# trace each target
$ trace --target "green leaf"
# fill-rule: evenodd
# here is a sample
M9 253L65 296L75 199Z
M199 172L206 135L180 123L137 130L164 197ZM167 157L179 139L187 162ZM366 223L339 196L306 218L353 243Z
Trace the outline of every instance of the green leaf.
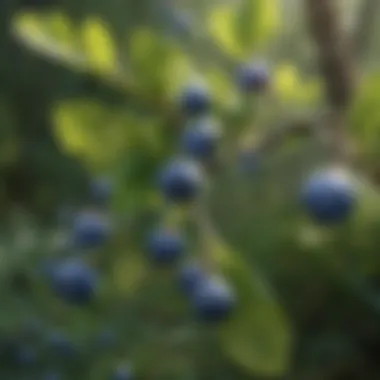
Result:
M236 6L233 4L223 4L218 6L210 12L209 18L207 23L208 25L208 29L212 37L219 46L228 54L232 56L237 58L241 58L244 56L244 52L235 32L234 24L234 20L236 15Z
M115 75L119 70L118 65L117 46L109 31L109 29L102 19L95 17L87 17L82 25L81 32L82 41L84 49L84 53L86 56L92 70L107 75Z
M255 51L274 34L279 22L278 11L280 5L277 0L243 0L239 6L236 14L234 27L237 38L243 49L246 54L251 54Z
M12 21L12 28L16 38L23 42L24 45L37 53L62 63L66 64L75 69L84 70L87 66L86 59L76 43L74 26L69 18L62 12L55 12L43 14L32 12L23 12L15 15Z
M126 114L119 110L115 110L100 102L87 99L81 99L79 100L69 101L58 104L52 111L52 118L55 134L60 144L68 153L81 158L90 168L97 169L107 167L119 160L121 155L133 144L130 131L134 131L136 127L135 120L130 114Z
M182 49L171 40L159 36L157 32L152 29L145 27L138 27L132 34L130 42L130 50L129 54L132 71L136 77L136 81L143 89L143 90L161 98L162 95L170 97L176 94L181 86L190 76L192 69L190 59L182 50Z
M219 332L222 347L226 355L233 361L247 371L262 375L279 376L287 372L292 351L292 331L286 316L274 297L269 286L255 268L247 265L239 255L224 244L216 235L208 230L205 237L208 249L218 266L235 287L238 299L238 307L232 318L222 325Z

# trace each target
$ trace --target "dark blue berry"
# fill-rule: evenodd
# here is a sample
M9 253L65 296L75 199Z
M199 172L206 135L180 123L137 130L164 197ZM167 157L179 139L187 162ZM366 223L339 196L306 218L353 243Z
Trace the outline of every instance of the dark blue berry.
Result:
M65 334L62 333L57 331L54 331L49 334L48 339L49 350L62 357L71 357L75 356L76 352L76 350L73 344L68 338Z
M154 231L149 238L148 250L151 258L154 263L159 264L172 264L177 261L184 254L185 248L185 242L183 236L177 232L161 228Z
M188 263L183 265L179 272L179 284L180 288L184 293L188 295L192 295L199 284L206 279L206 274L203 268L199 264L195 263Z
M302 201L309 215L317 222L323 224L333 224L345 221L351 214L355 206L357 199L356 187L353 182L346 173L338 170L327 170L313 175L306 183L302 191Z
M241 67L238 73L238 80L240 88L247 92L260 92L266 89L268 85L269 79L269 74L267 66L263 64L254 63L252 64L248 64Z
M185 160L177 160L179 161L174 161L167 165L161 174L160 181L161 189L166 198L174 202L186 202L194 200L199 194L203 187L204 179L200 167L193 162Z
M253 150L244 150L240 153L239 158L239 167L240 171L244 174L257 174L259 171L261 167L261 157L259 153L257 151Z
M46 374L45 375L43 379L44 380L60 380L62 379L62 375L58 372L50 372Z
M56 294L68 303L77 304L84 304L90 302L96 294L98 287L98 277L96 272L82 260L76 259L70 259L58 264L54 269L51 277L52 287Z
M211 107L211 98L209 93L206 87L199 85L194 84L188 87L184 90L180 99L181 107L184 113L190 115L199 115L205 113L209 111Z
M234 308L236 302L235 295L230 286L222 278L216 277L210 277L200 282L195 288L192 296L192 300L195 311L200 320L207 322L219 322L229 317Z
M30 346L29 346L22 345L17 348L16 353L16 363L20 365L21 366L29 366L35 364L37 361L37 353L36 349Z
M111 380L133 380L134 378L133 372L130 366L128 365L119 365L115 370L112 375L111 378Z
M196 158L205 159L209 158L213 156L215 152L221 135L219 125L213 120L209 118L204 118L190 122L188 126L183 135L182 141L185 152L191 155Z
M85 249L98 248L106 244L110 235L110 226L109 222L105 217L100 214L93 212L81 212L76 218L74 222L73 229L73 238L75 246L79 248Z
M91 200L96 203L99 204L105 204L109 201L113 194L113 184L111 180L107 178L103 177L101 177L93 180L90 187Z
M111 328L107 328L107 329L102 330L97 338L97 345L101 347L100 348L104 349L105 348L109 348L115 346L117 342L117 336L116 332L112 329Z

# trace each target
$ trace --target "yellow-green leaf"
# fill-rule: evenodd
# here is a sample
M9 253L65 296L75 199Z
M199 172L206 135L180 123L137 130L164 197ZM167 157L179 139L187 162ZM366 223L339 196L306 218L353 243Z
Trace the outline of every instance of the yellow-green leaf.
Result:
M220 327L219 333L223 350L233 362L250 372L261 375L272 376L280 376L287 371L292 353L292 331L286 316L274 297L269 286L252 265L248 265L239 255L228 247L211 231L207 231L205 238L208 246L208 250L220 269L229 278L237 293L238 301L238 306L234 315Z
M141 253L127 252L118 259L115 263L113 270L113 279L115 287L114 286L113 290L120 294L129 296L134 294L145 278L147 274L148 270L148 266Z
M248 56L261 47L263 43L268 41L269 38L273 36L279 25L279 9L280 5L277 0L242 0L238 6L235 14L234 27L237 38L243 49L245 54Z
M117 73L118 67L117 47L107 25L102 19L95 17L88 17L84 22L82 26L82 41L84 49L84 52L92 69L97 72L111 75Z
M211 11L209 17L208 21L208 25L209 31L212 37L215 41L224 51L232 56L237 58L241 58L244 56L244 52L242 48L235 32L235 27L236 7L232 4L222 4L217 7Z
M134 122L125 115L121 115L99 102L82 99L83 100L70 101L59 104L53 109L52 118L55 134L60 144L67 152L84 160L86 164L92 167L99 167L106 166L120 158L129 145L128 125Z
M39 54L71 66L72 68L82 70L86 68L86 59L76 45L74 36L75 29L70 20L64 13L57 12L42 14L31 12L23 12L15 15L12 21L12 29L15 36L28 48Z

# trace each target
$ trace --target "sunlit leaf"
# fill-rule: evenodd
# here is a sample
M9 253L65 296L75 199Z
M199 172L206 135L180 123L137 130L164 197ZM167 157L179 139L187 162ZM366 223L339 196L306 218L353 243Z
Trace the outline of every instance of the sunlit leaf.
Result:
M125 296L129 296L134 294L145 278L148 271L148 267L147 263L144 259L144 255L141 253L127 252L119 257L121 258L116 259L113 266L113 275L114 287L113 289L115 292Z
M98 72L108 74L113 74L117 72L118 61L116 44L110 33L109 29L103 20L95 17L89 17L84 22L82 26L82 40L84 48L84 52L92 69Z
M208 249L219 268L229 278L237 293L238 301L238 307L233 317L222 325L219 332L223 350L232 361L250 372L262 375L281 376L288 368L292 350L292 331L286 316L274 297L269 286L262 277L257 269L248 266L240 256L226 245L213 233L208 230L205 237Z
M217 44L225 51L229 54L234 57L240 57L244 56L244 52L241 47L237 38L234 27L234 23L236 8L235 4L223 4L218 6L210 12L208 23L208 27L211 35Z
M279 23L279 5L277 0L242 0L239 4L235 13L234 26L235 32L238 40L244 50L245 54L248 56L258 50L262 46L263 42L267 42L269 38L273 36Z
M69 65L75 69L84 70L87 66L86 59L78 48L73 38L75 28L71 23L69 18L63 13L58 12L41 14L31 12L29 13L20 13L16 15L12 21L13 32L18 39L30 49L41 55Z
M88 100L79 100L75 101L70 101L59 104L53 110L52 118L56 136L59 142L66 151L85 160L86 164L103 166L120 158L129 145L127 137L131 137L127 134L129 123L134 122L126 116L116 112L99 102Z

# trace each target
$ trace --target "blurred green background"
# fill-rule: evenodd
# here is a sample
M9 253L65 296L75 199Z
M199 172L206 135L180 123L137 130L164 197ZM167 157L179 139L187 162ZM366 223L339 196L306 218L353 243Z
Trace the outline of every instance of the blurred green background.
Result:
M289 138L273 150L261 153L259 170L243 174L239 165L239 152L273 128L303 116L316 121L327 105L314 42L310 36L302 0L181 1L147 0L2 0L0 4L0 201L2 228L0 235L1 272L3 308L0 324L3 341L24 339L22 327L32 319L40 320L45 330L50 326L62 328L81 349L75 359L61 363L36 339L34 346L41 358L34 366L19 369L7 368L6 348L0 350L2 379L41 379L45 370L57 368L66 379L109 379L110 369L120 361L131 361L136 368L136 378L169 380L216 379L352 380L380 379L380 261L379 257L380 199L378 184L380 142L379 123L380 79L379 66L380 10L373 16L360 60L358 89L347 126L361 153L360 206L355 216L346 225L328 229L313 225L299 208L299 189L306 175L329 160L325 145L312 136ZM184 85L200 76L207 82L215 100L215 114L221 121L226 132L217 167L210 179L210 195L205 206L219 236L206 236L206 247L236 287L244 305L230 322L216 328L198 326L174 287L175 273L157 270L147 263L143 251L145 235L166 207L155 187L156 171L175 153L183 121L176 109L176 99ZM111 244L88 259L105 272L102 293L96 304L78 310L62 304L49 294L37 269L39 261L62 253L68 227L65 215L86 205L90 179L105 174L117 184L110 212L116 227L116 237ZM272 92L254 98L242 95L235 84L235 72L240 63L263 58L271 70ZM349 35L360 25L364 0L336 1L345 32ZM90 340L106 325L117 330L120 342L111 350L97 352ZM202 251L194 238L195 256Z

